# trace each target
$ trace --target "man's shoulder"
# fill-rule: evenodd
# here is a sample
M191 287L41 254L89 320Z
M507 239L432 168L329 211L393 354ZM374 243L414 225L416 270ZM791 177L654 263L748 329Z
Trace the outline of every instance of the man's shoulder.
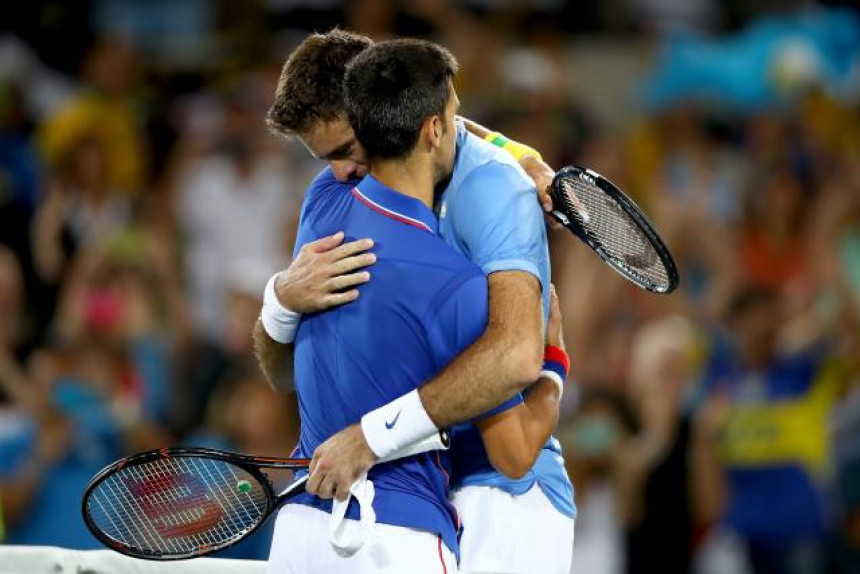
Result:
M320 212L320 208L329 206L334 202L342 201L346 200L351 189L355 187L359 180L352 180L344 182L336 179L330 167L326 167L314 178L308 186L304 197L302 210L304 218Z
M459 160L455 166L455 179L458 174L459 180L464 183L471 182L485 178L504 179L516 187L533 187L534 184L516 160L508 153L502 149L470 133L465 136L462 143Z
M480 199L482 203L487 193L492 193L495 201L504 202L523 194L533 193L535 190L533 182L519 165L509 154L493 145L469 134L456 163L451 183L446 191L447 198L455 201L459 200Z
M356 186L360 180L351 180L344 182L337 179L334 174L331 167L327 166L316 175L309 185L306 192L308 196L331 190L349 190Z

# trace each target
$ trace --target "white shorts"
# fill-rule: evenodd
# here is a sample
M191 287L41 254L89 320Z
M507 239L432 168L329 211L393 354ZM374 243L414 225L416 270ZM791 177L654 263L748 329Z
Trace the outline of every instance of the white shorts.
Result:
M375 535L359 550L350 557L342 557L335 552L329 540L328 533L330 514L302 504L287 504L278 513L268 563L268 574L359 574L368 573L399 574L407 572L418 574L453 574L457 572L456 560L453 554L437 535L424 531L378 523L375 526ZM349 520L350 525L358 528L358 521Z
M560 513L552 504L537 484L527 492L517 497L494 487L466 486L453 493L452 501L461 518L464 528L460 543L460 571L464 574L570 574L574 537L574 520Z

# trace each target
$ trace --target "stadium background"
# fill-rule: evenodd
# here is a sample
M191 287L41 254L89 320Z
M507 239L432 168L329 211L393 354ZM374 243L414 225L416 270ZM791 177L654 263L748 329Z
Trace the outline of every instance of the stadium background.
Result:
M463 65L457 83L465 115L539 149L554 167L578 162L604 174L635 196L664 235L682 270L682 287L669 298L633 289L566 233L551 234L554 272L577 391L567 391L558 436L563 442L579 508L574 569L578 574L636 572L860 572L860 19L847 3L763 0L615 0L587 3L552 0L389 1L281 0L95 0L84 2L20 2L0 20L0 476L0 537L5 543L97 548L79 518L79 497L87 477L120 455L176 442L282 456L296 440L295 398L272 395L253 362L250 334L267 276L286 265L304 187L319 167L298 144L277 141L262 126L282 61L307 32L339 25L381 39L406 34L441 41ZM229 557L266 558L267 531L227 553Z

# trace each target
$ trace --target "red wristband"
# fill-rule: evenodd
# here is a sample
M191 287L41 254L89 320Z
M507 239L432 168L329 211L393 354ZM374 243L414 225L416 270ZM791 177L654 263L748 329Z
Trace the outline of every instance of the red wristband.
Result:
M560 347L546 345L544 353L544 361L552 361L562 364L566 372L570 372L570 360L565 350Z

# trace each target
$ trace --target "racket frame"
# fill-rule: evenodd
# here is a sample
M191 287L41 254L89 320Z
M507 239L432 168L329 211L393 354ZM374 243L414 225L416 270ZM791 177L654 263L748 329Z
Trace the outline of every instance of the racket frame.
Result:
M589 234L578 222L577 217L571 217L556 208L550 214L597 254L618 273L641 288L655 293L668 294L675 290L679 282L679 276L676 264L668 249L640 207L608 179L587 168L571 165L563 168L556 173L551 184L551 193L554 207L563 203L562 180L572 178L578 179L589 185L593 185L608 195L624 212L640 230L655 250L666 270L667 276L667 288L657 288L651 281L639 279L643 275L630 266L610 255L600 242Z
M167 561L188 559L227 549L240 542L252 534L266 521L270 514L289 498L303 491L308 475L304 475L293 482L277 497L271 481L261 468L271 468L297 470L307 470L311 459L287 459L271 457L262 457L233 453L206 448L170 447L136 454L119 460L105 467L88 482L82 499L81 508L84 521L90 532L107 547L129 556L156 561ZM258 481L264 491L266 499L266 507L261 519L248 531L230 541L217 546L202 546L193 551L184 553L168 554L157 552L145 552L110 537L95 524L88 511L90 496L101 483L123 469L155 461L175 457L185 457L217 460L231 464L245 471Z

